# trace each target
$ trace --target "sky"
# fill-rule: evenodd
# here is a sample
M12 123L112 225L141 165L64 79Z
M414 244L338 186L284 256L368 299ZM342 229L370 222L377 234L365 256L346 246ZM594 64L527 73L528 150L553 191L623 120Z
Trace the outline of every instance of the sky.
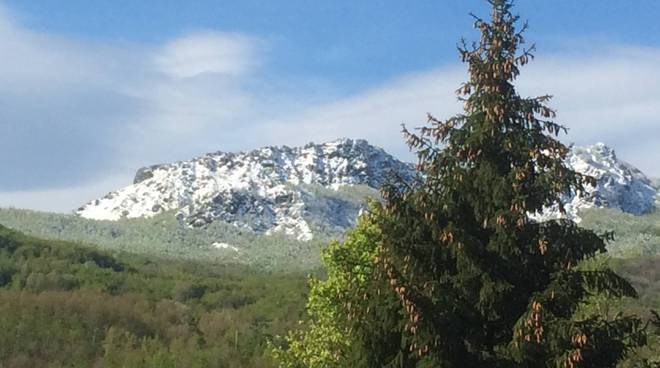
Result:
M149 0L0 0L0 157L0 206L69 213L88 201L131 183L135 171L142 166L191 158L207 152L245 150L267 145L298 145L332 140L341 137L364 138L404 160L414 160L400 136L400 125L422 126L427 112L443 119L461 111L453 92L466 77L466 67L459 62L455 46L462 36L469 41L478 38L469 13L487 17L489 13L484 0L364 0L199 1ZM570 129L563 142L581 145L603 142L613 147L619 156L651 176L660 177L660 47L660 1L652 0L621 1L617 0L518 0L514 11L529 22L528 42L537 44L536 60L524 68L516 85L521 95L554 95L551 105L558 111L557 121Z

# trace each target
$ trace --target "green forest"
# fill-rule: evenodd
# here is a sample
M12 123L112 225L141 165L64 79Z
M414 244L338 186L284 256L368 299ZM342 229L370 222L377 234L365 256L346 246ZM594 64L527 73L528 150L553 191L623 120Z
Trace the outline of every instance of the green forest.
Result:
M296 327L304 309L307 274L257 271L244 266L220 265L214 262L169 260L152 256L147 257L124 253L111 254L88 246L62 241L41 240L0 226L0 360L0 367L260 367L275 366L267 350L269 340Z

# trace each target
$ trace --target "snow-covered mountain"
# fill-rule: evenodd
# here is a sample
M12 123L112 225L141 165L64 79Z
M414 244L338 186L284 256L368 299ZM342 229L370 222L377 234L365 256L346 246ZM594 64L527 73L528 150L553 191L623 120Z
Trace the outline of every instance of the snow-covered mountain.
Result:
M625 162L618 160L613 149L602 143L597 143L590 146L574 148L567 158L567 164L578 172L594 177L597 182L595 187L589 186L585 188L586 193L580 196L575 194L563 199L567 216L579 222L578 211L586 208L599 207L616 208L628 213L639 215L650 211L655 205L658 190L651 180L635 167ZM552 208L546 209L543 214L531 216L539 220L544 220L561 217L557 205Z
M311 240L318 228L328 232L340 232L354 225L357 216L362 207L359 196L341 195L342 191L358 188L370 188L372 195L392 173L409 180L414 174L413 165L400 161L364 140L342 139L322 144L309 144L303 147L266 147L248 152L230 153L222 152L210 153L192 160L146 167L138 170L133 184L108 194L81 207L77 213L84 218L112 220L123 218L150 217L166 211L174 211L179 221L193 227L200 227L214 221L223 221L261 233L283 233L301 240ZM634 167L618 160L612 150L603 144L597 144L587 147L575 148L566 162L577 171L593 176L597 179L597 186L588 189L585 197L566 197L568 214L576 220L578 209L593 207L611 207L635 214L641 214L653 208L657 191L649 179ZM536 217L541 220L557 217L559 213L555 207Z
M271 233L278 232L294 236L300 240L310 240L313 236L313 223L330 230L343 230L353 225L362 206L360 202L332 195L342 187L360 185L378 189L392 172L408 179L414 174L412 165L397 160L383 150L363 140L341 139L323 144L309 144L303 147L266 147L247 152L232 153L222 152L210 153L191 160L147 167L138 170L133 184L86 204L76 212L81 216L92 219L117 220L121 218L149 217L165 211L176 211L177 218L191 226L202 226L216 220L224 221L259 232Z

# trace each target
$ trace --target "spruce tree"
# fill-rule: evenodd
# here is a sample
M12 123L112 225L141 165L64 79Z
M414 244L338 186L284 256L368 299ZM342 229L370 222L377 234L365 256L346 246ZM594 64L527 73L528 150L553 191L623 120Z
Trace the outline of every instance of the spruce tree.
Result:
M530 216L554 205L562 211L561 196L581 192L593 179L575 172L563 163L569 149L556 138L567 129L554 122L555 112L546 105L551 96L524 98L518 95L513 84L523 66L533 59L533 47L523 49L526 24L519 28L518 16L513 15L509 0L488 0L492 7L492 18L488 22L475 16L475 26L480 32L480 39L469 46L464 41L459 47L461 59L468 65L469 79L456 91L464 105L463 113L443 121L429 115L427 125L414 132L403 129L408 145L417 153L419 177L414 183L394 182L383 188L386 216L380 216L381 239L377 260L379 278L391 288L401 302L404 318L401 322L403 341L409 357L399 357L399 366L419 366L420 362L439 367L614 367L632 347L645 344L645 334L641 320L634 316L607 317L581 313L582 302L596 293L614 297L637 296L628 282L607 268L590 269L582 265L584 261L607 251L604 237L579 227L570 219L536 222ZM377 299L370 308L378 309Z

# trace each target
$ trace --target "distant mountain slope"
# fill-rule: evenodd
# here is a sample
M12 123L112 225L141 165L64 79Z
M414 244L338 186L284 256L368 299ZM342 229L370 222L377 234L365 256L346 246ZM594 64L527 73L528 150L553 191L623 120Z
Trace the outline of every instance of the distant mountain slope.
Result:
M411 165L397 160L380 148L371 145L363 140L341 139L323 144L309 144L303 147L267 147L247 152L231 153L219 152L207 154L191 160L147 167L138 170L133 184L84 205L76 212L82 217L101 220L116 220L124 218L150 217L163 212L175 210L178 219L191 226L200 227L219 220L258 232L287 234L302 240L313 239L313 222L334 228L340 232L352 226L362 206L361 201L347 201L332 195L320 195L319 190L327 189L336 190L342 186L364 185L373 189L378 189L392 172L409 180L414 173Z
M231 153L219 152L207 154L191 160L152 166L138 170L133 184L84 205L76 213L82 217L99 220L114 220L136 218L147 218L163 213L174 213L180 223L193 227L203 227L215 222L228 223L237 228L265 234L283 234L305 242L319 233L339 235L353 225L367 195L377 196L376 190L393 174L408 180L415 175L412 164L402 162L364 140L341 139L323 144L309 144L303 147L266 147L247 152ZM654 207L657 190L646 176L634 167L617 159L613 150L601 143L590 146L574 148L566 162L577 171L595 177L598 185L587 188L584 196L571 195L564 199L569 216L577 220L579 209L598 207L614 208L633 214L646 213ZM555 207L534 216L537 220L545 220L561 216Z
M651 178L651 183L657 191L656 198L656 207L660 207L660 178Z
M619 209L624 212L636 215L647 213L655 207L656 196L658 191L650 179L635 167L618 159L613 149L602 143L597 143L590 146L574 148L567 158L567 164L578 172L594 177L597 182L595 187L588 186L582 196L574 194L563 199L568 216L579 222L578 211L589 208L608 208ZM542 215L535 215L537 219L543 220L561 217L558 207L548 208Z
M341 238L345 230L353 225L368 196L378 197L376 187L387 180L387 173L393 171L408 179L414 174L410 164L403 163L364 141L339 140L334 142L297 148L273 147L236 154L219 153L206 155L194 160L155 166L139 170L134 184L114 192L81 208L79 215L66 215L14 209L0 209L0 223L36 236L100 244L103 248L155 255L168 258L204 259L220 263L252 264L267 268L298 267L308 269L319 266L319 249L329 240ZM660 255L659 218L653 207L657 190L639 170L617 159L613 151L602 143L587 147L575 148L568 158L568 163L577 170L597 178L597 187L589 188L584 198L573 196L565 198L570 217L583 217L583 225L603 231L614 230L619 238L609 248L617 255ZM542 216L541 220L560 215L556 208L549 208ZM309 164L299 164L305 158Z
M115 221L105 220L91 220L75 215L42 212L20 209L0 208L0 224L36 237L80 242L84 244L97 245L106 250L142 254L167 259L190 260L203 260L217 264L243 264L254 265L261 269L312 269L320 265L320 249L330 239L320 234L312 241L300 241L278 234L266 235L239 228L221 221L215 222L203 227L191 227L176 220L174 212L167 212L147 218L120 219Z

